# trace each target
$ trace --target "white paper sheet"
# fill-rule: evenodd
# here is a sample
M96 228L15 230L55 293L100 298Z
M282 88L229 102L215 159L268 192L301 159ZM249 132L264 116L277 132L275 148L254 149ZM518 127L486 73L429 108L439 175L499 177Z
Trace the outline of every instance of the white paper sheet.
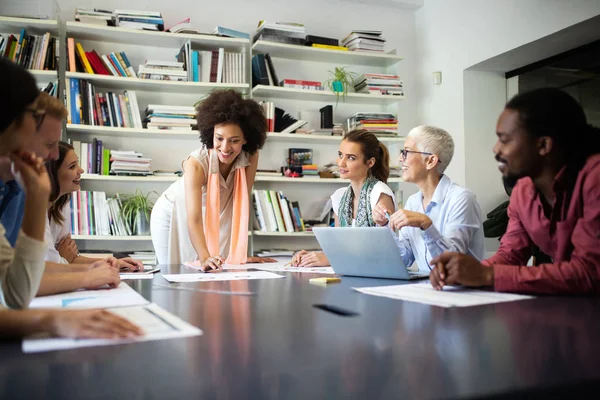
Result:
M154 278L154 274L148 273L143 273L137 272L139 273L120 273L120 279L123 280L128 280L147 279L152 279Z
M85 290L81 290L63 294L38 297L31 302L30 308L101 308L125 306L147 305L149 302L125 283L121 282L117 288L111 289Z
M22 345L22 349L24 353L32 353L86 347L110 345L141 342L203 335L203 331L191 325L153 303L144 306L124 307L110 309L110 311L123 317L142 328L146 332L144 336L131 339L79 339L59 338L39 337L24 339Z
M204 273L180 274L164 274L162 275L168 282L202 282L223 281L242 280L265 279L285 278L284 276L264 271L245 271L241 272L226 272Z
M306 267L294 267L290 265L292 258L290 257L277 257L278 262L272 263L249 263L240 265L228 264L223 265L225 270L236 269L256 269L265 271L280 272L295 272L306 273L329 274L335 274L332 267L314 267L310 268Z
M443 291L436 291L429 282L412 284L374 287L352 288L361 293L426 304L443 307L464 307L513 301L533 298L533 296L491 292L455 286L448 286L444 287Z

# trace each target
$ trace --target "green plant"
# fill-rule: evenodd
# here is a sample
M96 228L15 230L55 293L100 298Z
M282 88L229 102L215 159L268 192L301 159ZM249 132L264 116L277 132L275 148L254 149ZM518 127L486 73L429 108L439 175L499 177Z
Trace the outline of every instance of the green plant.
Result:
M330 77L325 83L336 95L336 108L339 102L340 92L342 97L343 101L345 101L349 88L354 86L354 82L357 77L357 74L346 70L346 67L335 67L334 71L329 70ZM340 91L335 89L335 82L340 82L342 90Z
M135 195L129 195L123 196L123 200L122 204L121 213L124 219L132 229L135 227L142 213L145 215L147 221L150 221L150 216L154 203L154 202L150 200L150 196L154 193L158 197L158 192L152 191L144 195L142 191L138 188L136 191Z

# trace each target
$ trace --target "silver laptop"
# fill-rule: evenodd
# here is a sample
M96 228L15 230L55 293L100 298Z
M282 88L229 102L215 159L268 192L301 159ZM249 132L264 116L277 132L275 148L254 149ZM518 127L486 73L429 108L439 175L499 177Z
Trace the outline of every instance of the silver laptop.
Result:
M395 234L388 227L364 227L348 228L314 227L313 230L318 241L333 269L337 274L353 276L409 280L427 278L428 274L409 272L403 261L396 243Z

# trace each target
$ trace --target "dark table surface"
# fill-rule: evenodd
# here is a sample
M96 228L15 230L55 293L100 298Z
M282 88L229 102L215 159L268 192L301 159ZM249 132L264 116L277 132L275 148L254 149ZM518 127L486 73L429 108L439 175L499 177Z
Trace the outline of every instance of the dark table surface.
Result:
M204 334L199 337L31 354L22 354L20 341L0 343L0 399L18 398L95 399L230 399L234 398L267 399L401 398L422 399L497 397L546 398L550 395L577 397L590 393L597 398L600 379L600 298L540 297L536 299L465 308L443 308L365 295L354 291L352 287L398 284L400 281L344 277L341 283L323 287L307 283L310 278L323 275L287 273L285 279L179 284L170 284L158 275L152 280L127 281L130 285L148 299L203 330ZM169 289L156 285L256 293L250 296L230 295ZM317 308L316 304L335 306L358 315L341 315ZM179 273L180 267L164 267L163 272ZM180 272L193 272L183 267Z

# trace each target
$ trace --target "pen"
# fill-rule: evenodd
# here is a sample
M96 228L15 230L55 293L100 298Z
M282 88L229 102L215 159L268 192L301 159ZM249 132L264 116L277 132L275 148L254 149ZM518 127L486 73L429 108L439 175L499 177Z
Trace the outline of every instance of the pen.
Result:
M388 221L390 221L390 215L388 211L385 211L385 215Z

